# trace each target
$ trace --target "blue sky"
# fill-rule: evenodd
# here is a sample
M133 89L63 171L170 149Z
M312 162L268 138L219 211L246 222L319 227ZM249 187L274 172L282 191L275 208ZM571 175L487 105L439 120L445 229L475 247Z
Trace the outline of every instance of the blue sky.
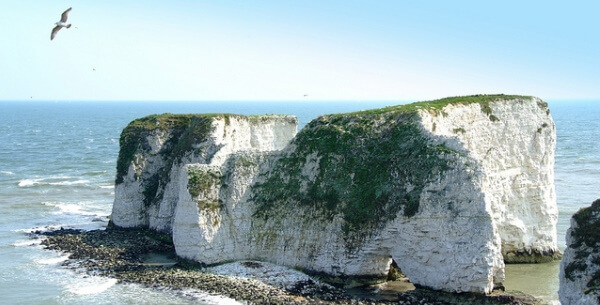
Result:
M4 28L0 56L0 100L370 100L422 100L451 96L490 93L535 95L547 99L592 99L600 96L600 1L314 1L178 1L135 1L89 0L67 1L1 0L0 25ZM74 26L59 32L55 40L50 41L50 30L67 7L73 7L69 20Z

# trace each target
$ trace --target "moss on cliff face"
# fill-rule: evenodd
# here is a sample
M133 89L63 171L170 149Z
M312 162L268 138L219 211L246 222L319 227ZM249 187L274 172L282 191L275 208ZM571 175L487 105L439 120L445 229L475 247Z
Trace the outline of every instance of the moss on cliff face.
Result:
M577 225L576 227L572 228L571 233L572 242L568 247L575 250L575 260L569 263L565 268L565 277L573 282L584 273L586 269L592 269L590 268L600 269L600 198L593 202L592 207L581 209L572 216ZM596 292L600 291L600 270L588 277L587 289L585 293Z
M231 119L246 120L252 123L272 121L273 117L288 118L284 115L278 116L271 115L265 116L247 116L232 114L174 114L167 113L147 116L133 121L122 131L120 139L120 149L117 164L117 173L115 183L122 184L131 164L136 164L136 179L141 179L145 204L149 205L161 200L165 186L168 182L170 173L174 165L181 163L184 156L191 154L204 155L198 145L207 140L211 130L211 125L214 119L222 119L226 126L230 125ZM158 152L152 152L152 148L149 142L149 138L155 141L159 137L163 143ZM157 167L157 172L150 172L142 163L150 159Z
M427 136L422 133L417 121L415 105L410 105L406 108L396 107L346 114L324 116L312 121L297 135L291 145L296 148L281 156L264 181L256 185L253 192L256 205L255 215L267 219L276 218L282 211L281 207L290 204L319 211L324 217L331 219L335 215L342 215L344 221L343 230L350 241L382 227L400 212L407 217L415 215L419 208L420 195L424 187L452 166L452 159L444 156L458 153L443 146L430 144ZM306 167L312 168L311 174L307 173Z
M208 170L192 169L188 169L188 188L189 192L192 197L198 197L202 193L207 193L216 185L221 181L221 175L219 172Z
M324 116L310 122L296 137L292 142L293 149L281 156L270 172L266 173L265 181L254 186L255 215L276 221L283 213L290 213L289 205L318 211L325 219L332 219L336 215L341 215L344 221L343 230L350 241L382 227L397 216L400 211L406 218L418 213L420 197L424 187L439 177L441 173L453 167L453 163L459 153L442 145L433 145L419 126L418 111L426 111L445 116L443 108L451 104L464 105L477 103L491 121L499 120L493 113L491 103L517 99L529 100L533 97L499 94L456 97L350 113ZM538 107L546 109L547 105L541 102ZM457 128L456 133L465 131Z
M144 204L149 205L162 199L164 187L168 182L170 173L174 164L180 161L185 154L194 151L194 145L206 140L210 131L212 119L216 116L229 116L227 115L162 114L160 115L152 115L133 121L121 132L119 156L117 162L117 169L116 184L123 183L129 167L138 155L149 157L151 149L147 139L149 136L156 137L164 137L165 142L154 157L159 159L164 164L156 173L142 172L141 175L148 175L142 181Z
M116 184L122 183L130 165L137 153L147 152L151 150L146 138L154 133L169 133L169 138L159 153L161 155L168 159L174 159L172 153L182 153L190 148L191 141L195 139L202 140L208 131L210 124L209 116L203 115L183 115L166 113L166 114L148 116L132 121L122 132L120 138L120 149L117 164L117 171Z

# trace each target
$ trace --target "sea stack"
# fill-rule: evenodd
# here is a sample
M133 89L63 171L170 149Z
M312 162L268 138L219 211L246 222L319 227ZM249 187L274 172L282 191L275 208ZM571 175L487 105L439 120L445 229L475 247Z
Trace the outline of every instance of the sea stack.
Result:
M566 238L567 248L564 253L561 263L559 297L562 305L585 305L600 304L600 199L596 199L590 207L581 209L571 217L571 225L566 234Z
M504 280L504 262L541 262L554 259L559 255L556 239L557 210L553 182L555 127L546 103L535 97L497 95L483 95L442 99L352 113L321 116L309 123L296 136L297 120L291 116L187 115L155 115L133 121L122 133L118 164L112 224L121 227L141 227L171 234L178 256L211 265L237 260L256 259L295 268L344 286L360 285L385 280L393 261L415 285L443 291L489 293Z

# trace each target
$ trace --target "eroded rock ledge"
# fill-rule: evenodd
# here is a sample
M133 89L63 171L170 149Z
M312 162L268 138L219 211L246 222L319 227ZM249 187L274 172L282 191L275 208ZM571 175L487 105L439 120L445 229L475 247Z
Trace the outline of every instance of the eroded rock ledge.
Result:
M161 290L180 291L183 298L190 289L223 296L237 301L241 304L288 305L347 305L354 304L377 305L478 305L482 304L497 305L543 305L544 303L530 296L516 293L495 292L491 295L471 294L455 294L419 289L384 296L370 289L361 291L359 295L318 282L294 270L278 267L276 272L270 271L267 263L247 261L239 262L238 265L248 266L248 270L256 268L259 278L250 278L235 273L227 276L217 274L209 268L202 267L200 264L180 259L174 264L157 264L145 262L145 255L160 253L170 257L174 255L174 248L168 235L160 234L150 230L122 229L110 227L105 230L84 231L71 229L62 229L54 231L35 232L31 237L38 238L42 235L42 245L49 249L70 253L69 258L63 265L77 272L86 272L93 276L101 275L116 278L120 282L141 284ZM230 303L227 298L224 302Z
M489 292L504 280L504 262L544 261L557 257L556 234L557 211L553 183L555 128L546 103L534 97L496 95L452 98L352 113L323 116L312 121L295 136L297 121L293 116L185 115L158 115L133 121L122 133L112 221L115 226L148 228L172 235L178 256L209 264L250 259L266 261L326 276L347 285L375 282L386 278L393 259L415 285L453 292Z
M566 237L567 246L561 263L559 297L562 305L567 305L574 304L583 305L600 304L600 198L589 207L580 210L571 217L571 226L567 232Z

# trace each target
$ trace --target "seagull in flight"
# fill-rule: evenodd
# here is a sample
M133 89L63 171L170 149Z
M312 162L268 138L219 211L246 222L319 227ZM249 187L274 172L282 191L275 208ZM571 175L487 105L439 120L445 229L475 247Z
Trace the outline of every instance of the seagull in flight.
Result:
M60 29L64 27L69 28L71 27L71 24L67 24L68 13L71 11L72 7L70 7L62 13L60 21L55 23L57 25L52 29L51 36L51 40L53 40Z

